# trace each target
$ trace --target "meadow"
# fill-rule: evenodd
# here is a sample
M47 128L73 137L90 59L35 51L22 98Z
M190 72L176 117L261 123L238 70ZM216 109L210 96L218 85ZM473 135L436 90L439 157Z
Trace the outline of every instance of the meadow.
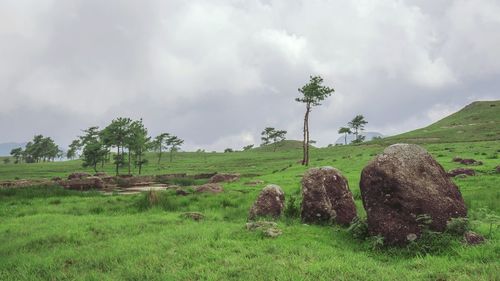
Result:
M460 237L446 233L431 241L424 241L400 248L384 247L372 239L356 240L346 228L327 225L322 226L302 224L296 213L300 200L300 179L306 168L296 162L301 159L301 149L291 142L274 152L269 149L257 149L244 152L222 153L205 153L185 152L177 153L172 164L167 158L158 166L154 154L147 155L150 161L143 174L222 172L242 173L242 179L233 183L224 184L225 192L218 194L202 194L178 196L172 191L163 191L157 204L149 204L146 193L134 195L104 195L96 191L86 192L71 191L56 187L36 187L0 190L0 280L500 280L500 250L498 220L500 215L499 190L500 175L493 170L499 163L500 141L480 141L476 142L437 143L423 145L447 170L463 165L451 161L454 156L484 161L483 166L474 166L478 176L453 179L460 189L468 207L471 229L487 237L487 243L477 246L465 246ZM363 145L354 145L312 149L310 167L335 166L346 176L356 201L359 216L366 216L360 199L359 182L361 170L386 145L374 143ZM279 184L286 193L287 215L278 221L278 227L284 232L275 239L244 229L249 209L261 189L268 183ZM63 177L70 172L84 170L79 160L61 162L33 164L0 165L0 179ZM189 211L201 212L206 217L198 222L182 217L183 213ZM243 185L249 180L263 179L264 184L253 186ZM114 167L107 163L103 169L111 175Z

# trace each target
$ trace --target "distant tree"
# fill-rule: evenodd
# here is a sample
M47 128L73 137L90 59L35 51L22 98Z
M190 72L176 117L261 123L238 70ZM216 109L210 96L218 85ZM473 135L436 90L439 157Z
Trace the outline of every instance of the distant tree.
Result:
M79 142L82 148L82 155L81 155L83 163L82 164L83 167L92 167L95 172L97 172L97 165L103 162L108 152L106 148L102 139L102 132L98 131L98 127L91 127L84 131L85 135L81 136Z
M226 148L224 151L224 153L231 153L235 151L231 148Z
M341 127L338 131L339 134L344 134L344 144L347 145L347 135L352 133L350 129L351 128L345 127Z
M103 129L101 133L103 144L109 147L114 147L118 150L114 158L115 169L116 175L119 175L119 168L125 164L124 150L128 146L127 141L129 140L130 130L130 125L132 121L130 118L121 118L114 119L107 127ZM130 166L130 160L129 163Z
M351 142L354 144L358 144L364 142L365 138L366 137L362 135L358 135L360 136Z
M243 151L247 151L253 148L254 146L254 144L249 144L251 145L247 145L243 147Z
M181 139L176 136L171 135L166 141L167 146L169 147L170 153L170 162L174 161L173 160L173 153L179 150L180 146L184 143L184 140Z
M321 105L321 102L331 95L334 91L334 89L322 85L324 79L319 76L310 76L310 80L307 84L297 90L303 95L295 99L295 101L306 104L306 109L304 117L303 136L303 156L302 165L309 165L309 115L312 109L312 107Z
M19 163L23 156L23 150L20 146L19 148L15 148L10 151L10 155L14 157L15 160L14 163L17 164Z
M69 146L69 148L66 153L66 158L70 159L70 160L74 159L77 155L77 151L81 148L81 144L79 139L75 139L77 140L73 140Z
M160 164L162 156L162 153L164 149L168 149L166 142L170 137L170 134L166 133L161 133L160 135L156 136L152 143L153 148L155 152L158 152L158 165Z
M11 158L7 157L3 159L4 164L9 164L10 163L10 159Z
M129 141L128 146L129 144L129 150L133 152L134 163L135 167L138 167L138 173L141 174L142 166L147 163L147 159L144 158L145 153L151 145L150 140L152 139L148 135L148 131L143 124L142 119L137 121L133 121L130 125L130 134Z
M348 124L350 128L351 128L354 130L355 138L356 143L361 142L365 139L364 138L360 138L359 132L363 131L364 129L364 127L368 122L365 120L363 115L356 115Z
M273 144L273 151L277 151L276 150L280 143L281 143L286 139L286 135L287 131L283 130L277 130L274 128L270 127L266 127L261 133L262 146L263 145Z

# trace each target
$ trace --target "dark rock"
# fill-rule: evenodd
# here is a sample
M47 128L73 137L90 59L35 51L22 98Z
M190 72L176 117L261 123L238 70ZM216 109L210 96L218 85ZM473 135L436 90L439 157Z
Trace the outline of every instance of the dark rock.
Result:
M447 175L451 177L455 177L459 175L473 176L475 175L475 171L471 169L463 168L458 168L448 171Z
M80 179L90 177L91 175L87 173L81 172L74 172L76 173L71 173L68 177L69 180L76 179Z
M313 168L308 170L304 175L302 181L302 192L301 217L304 222L309 223L315 223L334 222L345 225L350 224L352 220L356 217L356 209L351 191L349 189L347 179L337 169L330 167L324 167L322 168Z
M82 190L98 189L102 189L105 187L102 179L98 177L89 177L85 178L81 178L81 179L76 178L69 180L64 181L60 181L59 184L65 188L75 190L79 190L84 191Z
M219 184L215 183L209 183L202 185L195 188L195 192L202 193L208 192L211 193L220 193L224 191L223 187Z
M485 238L481 235L471 231L468 231L464 233L464 243L466 243L468 245L476 245L481 244L485 242Z
M208 182L212 183L229 182L233 182L239 180L240 176L240 174L232 174L222 173L218 173L211 177L210 181Z
M452 161L455 162L459 163L459 161L460 163L463 159L459 157L454 157Z
M484 164L480 161L477 161L473 159L462 159L460 162L461 164L466 165L482 165Z
M384 242L393 245L402 245L408 242L409 237L420 237L422 230L422 225L418 220L424 215L430 217L432 221L427 226L430 230L441 232L445 230L448 221L452 218L466 217L467 210L460 192L439 163L433 159L429 153L418 145L408 144L394 144L385 149L383 154L379 155L364 168L361 175L360 186L363 204L367 214L368 230L371 235L380 235L384 237Z
M500 165L499 165L495 167L495 171L498 173L500 173Z
M268 185L261 191L257 199L254 203L250 210L249 215L249 220L253 220L259 217L272 217L276 218L280 217L283 211L285 204L285 197L284 193L280 187L276 185Z

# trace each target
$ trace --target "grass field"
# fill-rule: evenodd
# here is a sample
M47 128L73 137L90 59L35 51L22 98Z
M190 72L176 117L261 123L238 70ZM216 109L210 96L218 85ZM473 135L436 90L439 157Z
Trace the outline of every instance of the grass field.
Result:
M500 174L494 173L494 167L499 164L500 141L482 141L467 143L440 143L424 145L447 170L461 165L451 161L454 156L468 157L483 161L485 165L473 167L479 172L477 176L455 180L461 191L469 208L469 216L473 230L487 236L488 242L476 247L462 245L460 237L445 235L427 244L422 243L403 248L379 248L373 239L355 240L346 229L336 226L322 226L304 225L294 216L283 217L278 223L284 234L274 239L264 237L260 232L248 232L245 227L248 210L262 187L268 183L279 184L284 190L288 201L300 193L300 180L305 168L295 162L301 158L301 150L286 147L276 152L261 150L231 153L178 153L172 164L165 160L158 168L151 154L145 174L157 174L177 172L239 172L244 176L240 181L224 185L225 192L218 195L199 194L182 197L167 191L162 193L160 203L150 208L145 200L145 194L105 196L96 192L83 193L52 187L40 187L0 190L0 280L309 280L500 280L500 248L498 223L491 225L500 214ZM363 166L386 146L378 144L357 146L344 146L311 150L311 166L333 166L339 168L348 179L356 201L359 215L364 216L358 184L361 170ZM79 160L74 161L36 164L0 165L0 179L27 178L47 178L66 175L71 171L82 170ZM186 211L202 212L207 217L199 223L179 216ZM244 186L244 181L261 178L266 184L255 187ZM104 170L111 173L112 165L107 165Z

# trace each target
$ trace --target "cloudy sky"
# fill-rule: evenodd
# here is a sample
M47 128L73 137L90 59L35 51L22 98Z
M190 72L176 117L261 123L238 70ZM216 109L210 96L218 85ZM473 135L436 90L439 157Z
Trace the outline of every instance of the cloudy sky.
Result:
M308 81L309 75L321 75L336 92L320 107L314 109L311 118L311 137L321 145L334 142L338 136L336 131L356 114L363 114L369 122L366 130L394 134L429 124L475 100L500 99L500 0L417 0L409 1L339 0L335 1L317 0L298 1L286 0L190 0L0 0L0 142L29 140L36 132L52 137L65 146L85 128L94 125L104 126L115 117L143 118L152 135L169 131L186 140L185 149L221 150L227 147L239 148L247 144L260 143L260 132L266 125L288 130L289 139L300 139L304 107L294 101L298 88Z

